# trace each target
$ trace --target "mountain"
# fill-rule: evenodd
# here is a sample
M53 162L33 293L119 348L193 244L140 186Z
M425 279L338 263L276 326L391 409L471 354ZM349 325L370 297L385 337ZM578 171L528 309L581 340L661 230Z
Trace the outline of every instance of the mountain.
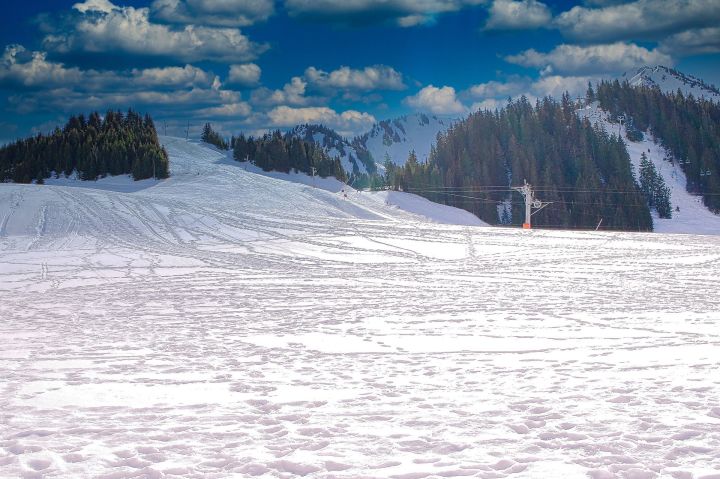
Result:
M624 73L621 78L626 80L633 86L658 87L662 91L666 93L675 93L679 90L685 95L691 94L696 98L703 98L714 101L720 102L720 90L714 86L706 83L702 80L695 77L664 66L659 65L657 66L645 66L640 68L634 73Z
M535 225L568 228L604 228L694 233L719 233L720 226L720 102L702 100L715 94L716 90L701 80L664 67L643 68L629 81L603 81L588 89L586 101L574 103L567 94L557 101L547 97L533 107L524 97L495 112L481 111L455 123L439 140L428 163L408 163L392 172L392 185L403 191L411 191L438 202L466 209L490 224L520 224L524 216L521 200L511 189L526 180L534 186L540 199L552 203L532 218Z
M672 155L657 139L652 133L645 133L640 140L632 141L628 139L628 127L613 119L612 115L600 107L599 102L593 102L580 109L577 113L581 118L585 118L607 131L621 134L625 142L629 157L634 171L639 172L643 154L654 165L658 173L670 189L670 202L673 209L671 218L660 218L656 211L652 210L653 220L653 232L665 233L720 234L720 216L713 213L705 206L698 195L688 192L687 187L688 181L687 176L680 163L675 160Z
M415 113L394 119L382 121L375 124L369 132L359 138L377 163L383 163L387 154L394 164L399 165L404 164L410 152L414 150L419 161L424 162L429 158L431 147L436 141L438 133L445 131L451 126L454 120L421 113Z
M367 132L350 140L331 129L322 125L312 124L299 125L289 133L307 141L312 141L326 148L330 156L339 156L343 166L349 174L372 174L378 171L383 172L386 155L396 165L404 165L410 152L414 150L419 161L426 161L439 133L447 130L455 120L422 113L415 113L378 122Z
M371 174L376 172L376 166L364 145L356 138L351 141L340 135L335 131L323 125L315 124L304 124L296 127L288 133L308 142L313 142L325 148L330 157L339 157L343 168L350 174Z

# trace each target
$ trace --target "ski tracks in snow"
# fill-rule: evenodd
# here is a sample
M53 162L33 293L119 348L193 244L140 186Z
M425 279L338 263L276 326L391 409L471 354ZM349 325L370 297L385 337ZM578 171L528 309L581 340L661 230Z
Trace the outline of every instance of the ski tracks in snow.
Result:
M177 173L171 181L131 194L75 188L2 185L37 208L21 215L46 220L19 224L19 210L9 217L0 255L0 477L313 477L414 479L452 477L700 478L720 471L720 419L716 280L720 273L719 240L713 237L640 234L507 230L431 224L361 197L351 210L338 195L249 173L217 161L221 154L179 141L171 149ZM361 212L374 210L393 219L371 219Z

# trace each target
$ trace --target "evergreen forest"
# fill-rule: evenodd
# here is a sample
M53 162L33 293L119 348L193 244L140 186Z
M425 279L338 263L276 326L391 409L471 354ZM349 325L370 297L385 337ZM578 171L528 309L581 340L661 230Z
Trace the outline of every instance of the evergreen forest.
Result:
M415 193L434 201L465 209L491 224L522 224L524 220L524 197L510 189L510 185L522 185L525 180L532 184L539 198L552 203L532 217L535 226L574 228L595 228L600 223L603 228L642 231L652 230L652 219L645 194L636 182L627 151L622 139L603 130L577 115L575 106L566 93L559 102L547 97L532 105L524 96L496 111L477 111L439 135L427 163L420 163L412 152L404 166L396 167L386 160L386 182L393 188Z
M274 131L257 138L241 136L231 138L234 159L241 162L248 161L266 171L277 171L287 173L292 170L325 177L332 176L346 183L348 178L339 158L331 158L323 146L311 141L307 141L290 133L283 134L279 131Z
M618 120L623 119L629 126L631 131L649 131L669 152L668 161L677 161L686 175L688 191L702 196L705 205L715 213L720 213L720 105L714 102L684 94L680 91L670 94L664 93L658 88L632 86L625 82L621 83L616 80L612 82L601 82L596 88L596 92L589 88L588 95L590 100L597 99L603 109L609 112Z
M154 123L149 115L142 116L131 110L124 115L120 112L108 111L103 118L96 112L91 113L86 119L84 115L72 116L62 129L58 128L48 135L40 134L26 139L22 139L0 148L0 182L30 183L34 181L41 184L51 176L71 176L75 171L81 180L94 180L110 175L132 174L135 180L150 178L166 178L169 174L168 154L159 143Z

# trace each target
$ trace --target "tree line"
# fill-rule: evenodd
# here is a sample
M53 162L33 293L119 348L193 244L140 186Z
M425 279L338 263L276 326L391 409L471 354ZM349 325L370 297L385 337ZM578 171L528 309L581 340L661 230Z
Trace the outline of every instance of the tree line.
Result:
M0 149L0 182L41 183L51 176L71 176L75 171L81 180L94 180L110 175L131 174L135 180L150 178L165 178L169 176L169 162L167 152L159 143L153 120L149 115L143 116L130 109L125 115L118 111L108 111L103 118L95 111L86 118L84 115L72 116L62 129L58 127L51 134L41 134L14 142Z
M241 162L247 161L261 168L265 171L277 171L287 173L292 170L325 177L332 176L343 182L347 182L348 177L338 157L330 157L325 148L313 141L307 141L289 133L284 134L277 130L256 138L252 136L246 137L243 133L238 137L231 137L231 145L234 159Z
M201 134L201 140L206 143L211 144L222 150L227 150L229 147L228 143L223 139L221 135L213 129L210 123L206 123Z

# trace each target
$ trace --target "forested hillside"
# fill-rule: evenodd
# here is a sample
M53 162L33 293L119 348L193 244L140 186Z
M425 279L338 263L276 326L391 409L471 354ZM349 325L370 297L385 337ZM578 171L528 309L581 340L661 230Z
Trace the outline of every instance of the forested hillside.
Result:
M535 225L594 228L601 220L604 228L645 231L652 229L652 220L645 196L636 183L625 146L621 139L597 128L577 116L574 105L566 94L560 103L546 97L532 106L524 97L497 111L478 111L440 135L427 163L421 163L411 154L406 165L389 171L387 181L398 188L420 194L434 201L466 209L490 224L519 224L523 222L522 196L509 190L511 185L521 185L525 179L534 186L540 198L553 203L532 218Z
M71 175L75 171L80 179L92 180L109 175L132 174L135 180L153 177L165 178L169 175L167 154L158 141L156 130L152 119L130 110L125 116L119 112L108 111L103 119L97 112L91 113L87 119L82 115L71 117L63 129L57 128L49 135L40 135L17 141L0 149L0 182L30 183L35 179L39 184L52 175Z
M338 157L330 157L324 147L312 141L306 141L290 133L284 134L278 131L257 138L241 136L232 138L231 143L235 160L243 162L247 160L266 171L290 172L292 170L309 174L314 174L324 177L333 176L343 182L347 181L347 176Z
M667 161L678 161L687 178L687 187L688 191L702 195L704 204L715 213L720 212L720 104L686 95L679 91L673 94L663 93L659 88L635 87L623 82L600 82L595 94L602 108L608 111L615 117L626 115L626 121L632 130L641 132L649 130L671 154Z

